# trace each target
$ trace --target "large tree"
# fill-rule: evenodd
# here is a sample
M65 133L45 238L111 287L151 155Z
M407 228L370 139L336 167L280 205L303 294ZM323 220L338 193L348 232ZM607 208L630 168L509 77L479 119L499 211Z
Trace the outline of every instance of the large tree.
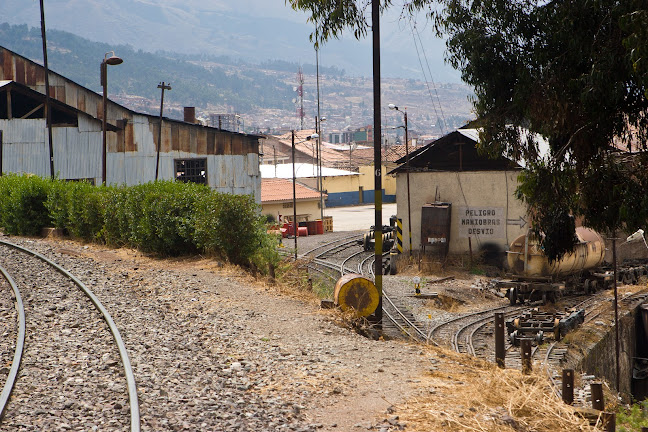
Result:
M573 247L574 216L583 218L585 224L601 231L634 230L648 222L648 173L644 166L648 158L640 152L630 159L619 157L618 149L645 150L648 137L648 99L645 92L648 79L648 2L644 0L558 0L554 1L520 0L414 0L397 5L391 0L380 0L382 7L402 7L405 14L425 9L438 32L447 38L447 60L462 72L462 79L474 88L474 109L481 129L481 149L488 153L526 160L527 164L517 193L529 206L534 228L550 258L554 260ZM367 10L368 0L287 0L295 8L309 11L316 28L312 38L317 44L338 36L349 27L358 38L368 31ZM539 148L542 142L548 143L549 153L544 156Z

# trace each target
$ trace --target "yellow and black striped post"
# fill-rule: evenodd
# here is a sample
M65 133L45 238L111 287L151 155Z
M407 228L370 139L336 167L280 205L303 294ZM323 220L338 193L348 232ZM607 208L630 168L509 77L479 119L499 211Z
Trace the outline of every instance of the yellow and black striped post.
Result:
M396 240L397 250L399 254L403 252L403 241L402 230L403 232L402 225L402 220L403 219L399 218L396 221Z

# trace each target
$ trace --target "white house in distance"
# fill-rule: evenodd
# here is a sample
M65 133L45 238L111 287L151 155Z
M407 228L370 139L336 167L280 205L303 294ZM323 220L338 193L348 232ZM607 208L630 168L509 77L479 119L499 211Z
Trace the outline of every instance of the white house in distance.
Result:
M262 179L261 197L262 211L263 215L272 215L275 220L279 222L286 223L292 222L295 211L293 205L293 197L296 204L297 222L306 222L315 221L321 218L320 201L320 192L315 189L295 181L295 195L293 195L293 184L292 180L276 178L271 179Z

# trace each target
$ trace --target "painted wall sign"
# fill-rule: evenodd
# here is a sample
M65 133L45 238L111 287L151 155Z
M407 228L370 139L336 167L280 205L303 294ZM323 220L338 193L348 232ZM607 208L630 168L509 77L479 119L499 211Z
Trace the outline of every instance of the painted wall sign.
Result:
M504 207L459 207L458 220L458 234L459 238L466 238L470 237L484 239L500 239L505 238L505 232L507 221Z

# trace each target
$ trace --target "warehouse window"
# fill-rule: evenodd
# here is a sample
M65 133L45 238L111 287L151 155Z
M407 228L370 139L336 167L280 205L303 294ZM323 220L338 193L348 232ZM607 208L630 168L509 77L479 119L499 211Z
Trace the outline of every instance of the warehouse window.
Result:
M284 202L282 207L285 208L293 208L293 202Z
M192 182L200 184L207 184L207 159L176 159L175 164L176 180L184 182Z

